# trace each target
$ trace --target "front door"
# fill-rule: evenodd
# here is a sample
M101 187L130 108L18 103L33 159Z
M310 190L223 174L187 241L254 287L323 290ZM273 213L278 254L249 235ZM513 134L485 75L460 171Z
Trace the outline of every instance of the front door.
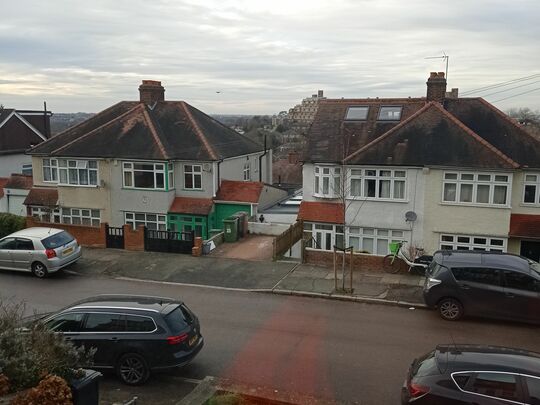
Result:
M0 241L0 268L9 269L13 269L13 264L11 256L11 253L15 250L16 246L16 242L15 238L5 238Z
M521 241L521 248L520 253L521 255L537 262L540 262L540 241Z

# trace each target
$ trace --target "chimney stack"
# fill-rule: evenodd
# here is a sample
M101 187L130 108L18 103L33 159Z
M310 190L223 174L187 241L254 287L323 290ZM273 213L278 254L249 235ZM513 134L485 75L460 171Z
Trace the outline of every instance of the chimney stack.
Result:
M318 90L318 98L323 98L323 90Z
M436 101L442 104L444 102L446 91L446 85L447 85L444 72L431 72L426 84L427 84L427 101Z
M140 98L140 102L142 102L146 104L151 105L158 101L164 101L164 94L165 90L160 81L148 80L143 80L141 85L139 87Z

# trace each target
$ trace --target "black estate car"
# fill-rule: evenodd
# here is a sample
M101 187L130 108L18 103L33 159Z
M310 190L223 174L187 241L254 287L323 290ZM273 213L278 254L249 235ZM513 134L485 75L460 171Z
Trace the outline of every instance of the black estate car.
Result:
M457 345L441 345L434 350L415 360L410 367L402 391L402 404L429 405L493 405L497 404L540 405L540 354L523 350L491 346Z
M427 270L423 293L425 303L432 308L437 308L442 318L448 320L458 320L464 315L473 315L521 321L540 322L540 267L538 263L524 257L504 253L464 251L443 251L435 252L432 262Z
M93 347L97 349L92 367L102 369L114 369L121 380L128 385L142 385L153 371L183 366L191 361L203 347L203 341L197 316L181 301L169 298L122 295L100 295L77 302L52 315L48 315L40 320L51 330L62 333L65 339L77 345L83 345L87 348Z

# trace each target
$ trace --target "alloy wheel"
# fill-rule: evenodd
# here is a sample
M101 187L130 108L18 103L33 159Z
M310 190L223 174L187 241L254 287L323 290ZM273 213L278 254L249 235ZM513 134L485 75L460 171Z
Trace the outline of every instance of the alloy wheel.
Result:
M136 384L140 382L145 378L146 368L142 361L136 357L129 356L125 358L122 362L120 366L120 373L121 377L126 383L131 384Z

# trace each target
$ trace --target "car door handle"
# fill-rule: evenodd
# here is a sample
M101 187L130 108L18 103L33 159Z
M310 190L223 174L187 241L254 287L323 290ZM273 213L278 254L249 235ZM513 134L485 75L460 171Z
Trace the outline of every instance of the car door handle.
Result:
M466 284L460 284L459 286L463 289L470 289L470 286Z
M118 337L111 337L110 340L117 343L119 341Z

